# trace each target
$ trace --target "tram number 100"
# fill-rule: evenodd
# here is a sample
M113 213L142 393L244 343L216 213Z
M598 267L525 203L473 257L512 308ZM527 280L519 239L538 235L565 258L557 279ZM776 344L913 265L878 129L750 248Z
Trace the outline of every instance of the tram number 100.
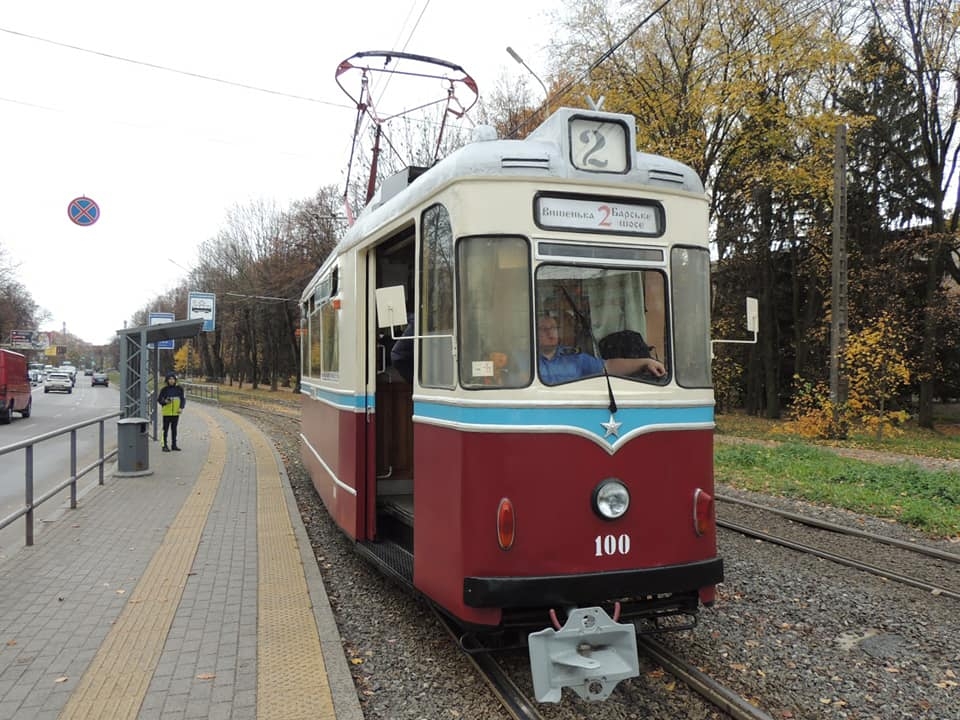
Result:
M629 553L631 542L629 535L623 534L616 536L609 534L604 536L596 535L595 542L595 557L618 555L625 555Z

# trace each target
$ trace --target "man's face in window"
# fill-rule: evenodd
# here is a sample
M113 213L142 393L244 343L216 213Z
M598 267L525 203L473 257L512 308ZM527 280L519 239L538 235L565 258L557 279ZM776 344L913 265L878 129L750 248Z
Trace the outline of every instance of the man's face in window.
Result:
M554 318L547 317L538 319L537 327L538 331L538 344L539 352L544 355L550 357L556 351L559 341L559 335L557 322Z

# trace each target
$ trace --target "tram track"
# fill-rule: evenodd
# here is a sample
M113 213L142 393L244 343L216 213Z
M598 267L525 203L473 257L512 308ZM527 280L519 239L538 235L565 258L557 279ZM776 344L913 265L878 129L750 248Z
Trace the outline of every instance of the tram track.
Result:
M706 674L656 640L647 636L637 636L638 649L702 697L735 720L773 720L772 716L714 678Z
M488 685L506 712L515 720L545 720L536 707L535 701L530 698L516 685L507 672L491 653L485 652L472 653L465 650L462 645L463 629L452 619L431 605L432 612L451 639L460 646L468 661Z
M708 675L654 638L639 634L637 638L638 651L683 683L692 691L734 720L773 720L772 716L735 691ZM504 710L515 720L544 720L545 716L540 713L535 702L510 678L510 672L496 658L493 652L479 652L473 653L463 650L469 662L483 679L500 702ZM450 618L434 608L434 614L449 637L462 647L462 629ZM611 699L609 703L617 702Z
M295 420L299 422L300 418L300 411L299 406L295 408L280 404L272 404L268 407L262 407L252 403L248 403L229 401L219 401L218 406L224 409L242 412L255 416L260 416L280 418L287 420Z
M879 576L886 579L923 590L937 596L960 599L960 556L935 548L826 521L754 502L718 494L717 501L746 509L753 517L753 523L759 522L756 513L765 513L780 519L766 524L780 523L777 533L748 524L718 517L716 525L738 533ZM836 544L837 537L842 538L843 552L838 552L836 547L827 547L820 541L815 544L808 538L799 539L796 535L810 533L806 528L831 534L825 545ZM886 545L889 564L885 567L866 560L864 556L875 558L877 544ZM945 584L939 579L951 573L956 579L954 584ZM919 568L921 572L917 574L903 572L896 562L903 567ZM796 531L797 526L802 526L804 530Z

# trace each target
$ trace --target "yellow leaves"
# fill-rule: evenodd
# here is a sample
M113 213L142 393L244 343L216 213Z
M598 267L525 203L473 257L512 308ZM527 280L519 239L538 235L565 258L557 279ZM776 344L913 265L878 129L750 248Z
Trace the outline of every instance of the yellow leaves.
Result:
M858 425L871 432L879 434L896 434L900 432L899 427L909 419L909 414L902 410L890 410L889 406L901 388L910 382L912 375L904 354L907 339L903 330L887 312L882 313L848 337L843 356L843 372L848 382L848 397L844 406L837 406L830 396L830 390L826 383L814 385L798 376L794 378L795 388L793 414L795 429L805 437L835 438L844 436L848 427Z
M842 708L847 706L847 702L841 699L823 698L819 698L819 702L823 705L828 705L837 708Z
M648 678L656 680L663 679L666 677L666 672L661 668L659 667L647 672L646 674ZM669 680L663 684L663 687L670 692L674 691L676 687L676 680Z
M957 675L949 667L944 674L946 679L934 683L938 688L945 689L953 688L958 686L958 682L956 681Z

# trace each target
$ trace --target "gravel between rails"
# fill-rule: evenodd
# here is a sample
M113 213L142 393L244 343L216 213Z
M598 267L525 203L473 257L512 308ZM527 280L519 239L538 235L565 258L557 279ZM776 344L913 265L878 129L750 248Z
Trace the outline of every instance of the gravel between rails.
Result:
M830 718L885 720L907 718L960 719L960 603L722 530L718 539L727 574L714 609L703 610L698 628L663 636L664 643L679 650L704 671L752 699L776 718L791 720ZM380 574L353 552L349 541L330 520L299 463L299 420L256 412L250 416L272 438L285 463L337 620L366 720L501 720L509 717L424 605ZM566 690L562 704L540 706L546 718L609 720L711 719L725 717L642 657L640 677L620 684L607 703L585 703ZM788 509L921 541L917 533L885 521L778 499ZM530 685L526 654L506 658L516 670L518 683L527 689ZM769 498L722 487L724 493L767 503Z

